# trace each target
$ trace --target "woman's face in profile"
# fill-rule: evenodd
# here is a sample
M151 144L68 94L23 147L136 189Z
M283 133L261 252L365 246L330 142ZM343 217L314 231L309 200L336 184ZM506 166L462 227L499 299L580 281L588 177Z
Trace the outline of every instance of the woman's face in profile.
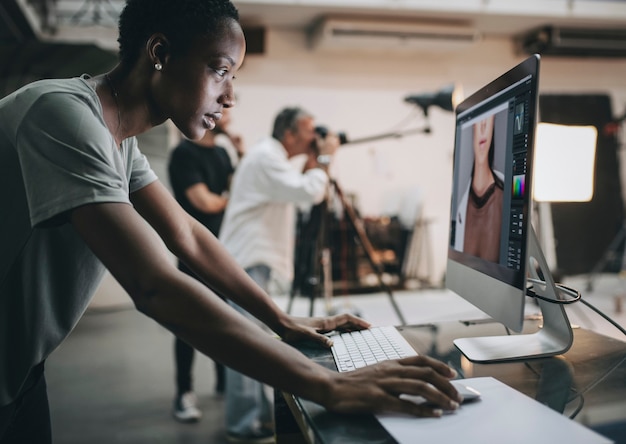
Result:
M158 90L157 102L162 111L188 139L198 140L220 120L224 109L234 104L233 80L236 72L242 64L245 51L245 39L238 23L233 20L221 29L220 33L210 38L198 37L183 55L171 56L164 65Z
M474 124L473 143L475 157L481 159L486 159L488 155L492 140L493 134L495 115L492 115L482 120L479 121Z

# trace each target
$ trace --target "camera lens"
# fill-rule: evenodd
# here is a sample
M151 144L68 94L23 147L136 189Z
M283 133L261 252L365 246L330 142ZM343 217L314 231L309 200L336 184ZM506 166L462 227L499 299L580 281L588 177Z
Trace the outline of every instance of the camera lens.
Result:
M324 138L327 136L328 132L328 128L324 126L316 126L314 130L320 137Z
M321 138L325 138L328 134L328 128L324 126L316 126L314 130ZM348 139L346 133L344 132L338 132L337 135L338 136L340 145L348 143Z

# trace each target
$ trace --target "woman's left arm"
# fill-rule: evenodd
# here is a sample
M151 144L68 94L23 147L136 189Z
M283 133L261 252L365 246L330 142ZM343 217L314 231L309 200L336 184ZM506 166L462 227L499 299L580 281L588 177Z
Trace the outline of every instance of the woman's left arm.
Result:
M312 339L325 344L330 342L322 333L338 328L367 328L369 324L354 316L347 314L324 318L301 318L290 316L278 307L274 302L248 275L235 261L211 232L184 211L169 192L160 182L156 181L131 195L131 200L136 209L142 216L157 232L171 251L201 278L212 289L219 294L235 302L266 324L275 332L286 340L293 341L305 338Z

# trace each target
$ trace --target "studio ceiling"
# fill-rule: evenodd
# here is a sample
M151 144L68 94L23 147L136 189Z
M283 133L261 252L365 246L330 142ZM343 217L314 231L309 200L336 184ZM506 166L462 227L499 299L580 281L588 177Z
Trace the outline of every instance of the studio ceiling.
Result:
M528 0L522 1L502 0L235 0L244 26L259 26L269 28L288 28L306 31L321 17L348 16L429 20L459 24L473 28L485 36L512 37L544 25L626 29L626 0ZM0 93L14 84L44 77L73 75L77 72L96 72L108 69L116 63L116 30L117 18L125 2L121 0L0 0Z

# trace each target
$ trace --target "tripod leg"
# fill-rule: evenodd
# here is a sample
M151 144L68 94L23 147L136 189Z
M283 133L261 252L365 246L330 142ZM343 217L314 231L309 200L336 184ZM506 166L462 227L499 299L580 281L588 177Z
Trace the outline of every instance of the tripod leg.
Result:
M382 277L382 271L379 263L374 260L374 249L366 233L362 222L357 216L355 211L347 201L344 196L336 181L330 180L340 201L351 227L353 228L365 252L366 257L370 265L376 274L379 285L389 296L390 302L400 321L401 325L406 325L405 319L400 309L395 300L392 290L384 281Z
M287 313L291 313L293 301L298 293L309 298L309 316L313 316L315 300L322 289L322 284L326 284L322 279L322 256L326 232L326 203L323 202L312 207L306 219L302 213L298 214L296 229L296 240L294 263L294 275L287 309Z
M309 313L309 317L313 317L314 313L314 305L315 299L313 296L311 297L310 298Z
M326 311L329 315L333 312L332 303L333 294L332 271L332 258L330 248L327 247L322 249L320 260L321 261L322 283L322 288L321 288L326 306Z

